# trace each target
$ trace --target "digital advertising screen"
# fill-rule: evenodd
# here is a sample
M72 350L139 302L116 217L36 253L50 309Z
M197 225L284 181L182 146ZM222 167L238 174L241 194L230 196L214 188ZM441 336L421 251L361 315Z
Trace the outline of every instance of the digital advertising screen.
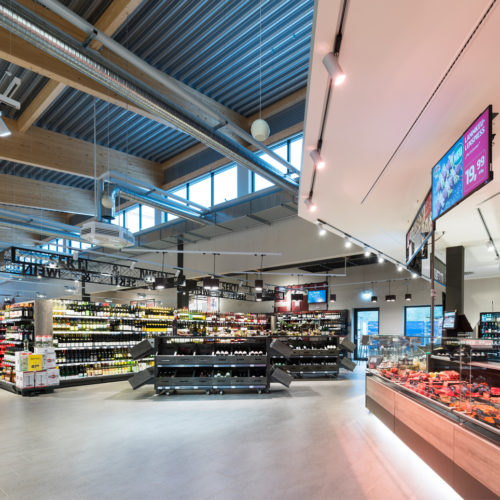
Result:
M492 173L490 168L491 158L491 106L489 106L472 124L432 169L432 220L435 220L492 179Z
M414 220L406 236L406 264L409 265L420 251L431 235L432 229L432 220L431 216L432 208L432 190L429 191L420 207Z
M308 293L308 302L309 304L318 303L324 303L328 300L326 300L327 290L325 289L321 289L319 290L309 290Z
M456 327L456 312L454 311L449 311L444 313L443 321L442 326L443 329L455 329Z

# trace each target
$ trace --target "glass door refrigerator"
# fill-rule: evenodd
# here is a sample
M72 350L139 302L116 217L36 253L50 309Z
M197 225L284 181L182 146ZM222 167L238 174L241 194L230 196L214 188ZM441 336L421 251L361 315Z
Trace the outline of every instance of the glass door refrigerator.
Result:
M480 339L481 338L500 339L500 312L481 312L480 315L479 331L478 334Z

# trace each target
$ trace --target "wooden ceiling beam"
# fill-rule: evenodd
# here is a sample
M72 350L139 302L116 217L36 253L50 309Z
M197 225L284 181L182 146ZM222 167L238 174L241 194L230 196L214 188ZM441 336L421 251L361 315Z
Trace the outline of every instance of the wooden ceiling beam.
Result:
M90 178L94 178L94 147L92 143L33 126L25 135L17 130L16 121L4 118L3 119L11 131L11 135L2 138L2 146L0 150L0 159L43 168ZM162 184L162 172L159 164L151 161L98 145L96 149L97 155L97 176L109 170L113 170L157 186Z
M40 209L51 210L61 212L86 215L90 216L94 215L94 196L93 191L86 190L35 180L22 178L12 175L0 174L0 203L8 205Z
M54 79L49 80L28 107L23 111L18 120L18 130L22 133L26 131L57 98L67 87L64 83ZM126 18L141 2L141 0L114 0L95 25L103 32L111 36L121 25ZM35 11L40 15L42 11L45 17L50 16L49 20L53 22L60 19L50 11L35 3L21 0L21 3ZM65 26L68 33L82 40L83 35L79 30L71 29L72 25ZM94 48L98 49L101 45L95 42Z

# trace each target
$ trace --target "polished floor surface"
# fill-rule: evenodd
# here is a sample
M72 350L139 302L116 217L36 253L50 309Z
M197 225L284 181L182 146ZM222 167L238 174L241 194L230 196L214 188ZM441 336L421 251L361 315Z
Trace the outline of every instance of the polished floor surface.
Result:
M29 398L17 396L0 390L0 499L143 499L287 499L344 499L401 499L444 500L460 497L372 415L364 408L364 375L359 367L354 373L342 375L338 380L294 382L289 391L277 385L269 395L248 394L155 396L150 385L133 392L127 382L61 389L52 394Z

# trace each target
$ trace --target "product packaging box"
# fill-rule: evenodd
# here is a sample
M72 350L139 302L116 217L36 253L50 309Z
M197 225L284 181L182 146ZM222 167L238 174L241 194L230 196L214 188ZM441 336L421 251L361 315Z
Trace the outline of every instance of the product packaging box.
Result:
M34 375L35 387L47 387L48 383L48 378L47 371L36 371L38 372L34 372Z
M29 353L27 352L16 352L15 355L15 369L17 373L22 372L29 371Z
M57 368L52 368L45 371L47 372L48 384L49 387L55 386L59 386L60 380L60 376L59 369Z
M34 372L43 370L43 355L41 354L29 354L28 359L29 357L28 371L32 371Z
M54 348L49 348L46 347L42 348L35 348L35 354L43 354L43 370L52 368L56 368L57 365L56 360L56 354Z
M35 373L33 372L18 372L16 375L16 385L18 388L25 389L29 389L34 388L35 384Z

